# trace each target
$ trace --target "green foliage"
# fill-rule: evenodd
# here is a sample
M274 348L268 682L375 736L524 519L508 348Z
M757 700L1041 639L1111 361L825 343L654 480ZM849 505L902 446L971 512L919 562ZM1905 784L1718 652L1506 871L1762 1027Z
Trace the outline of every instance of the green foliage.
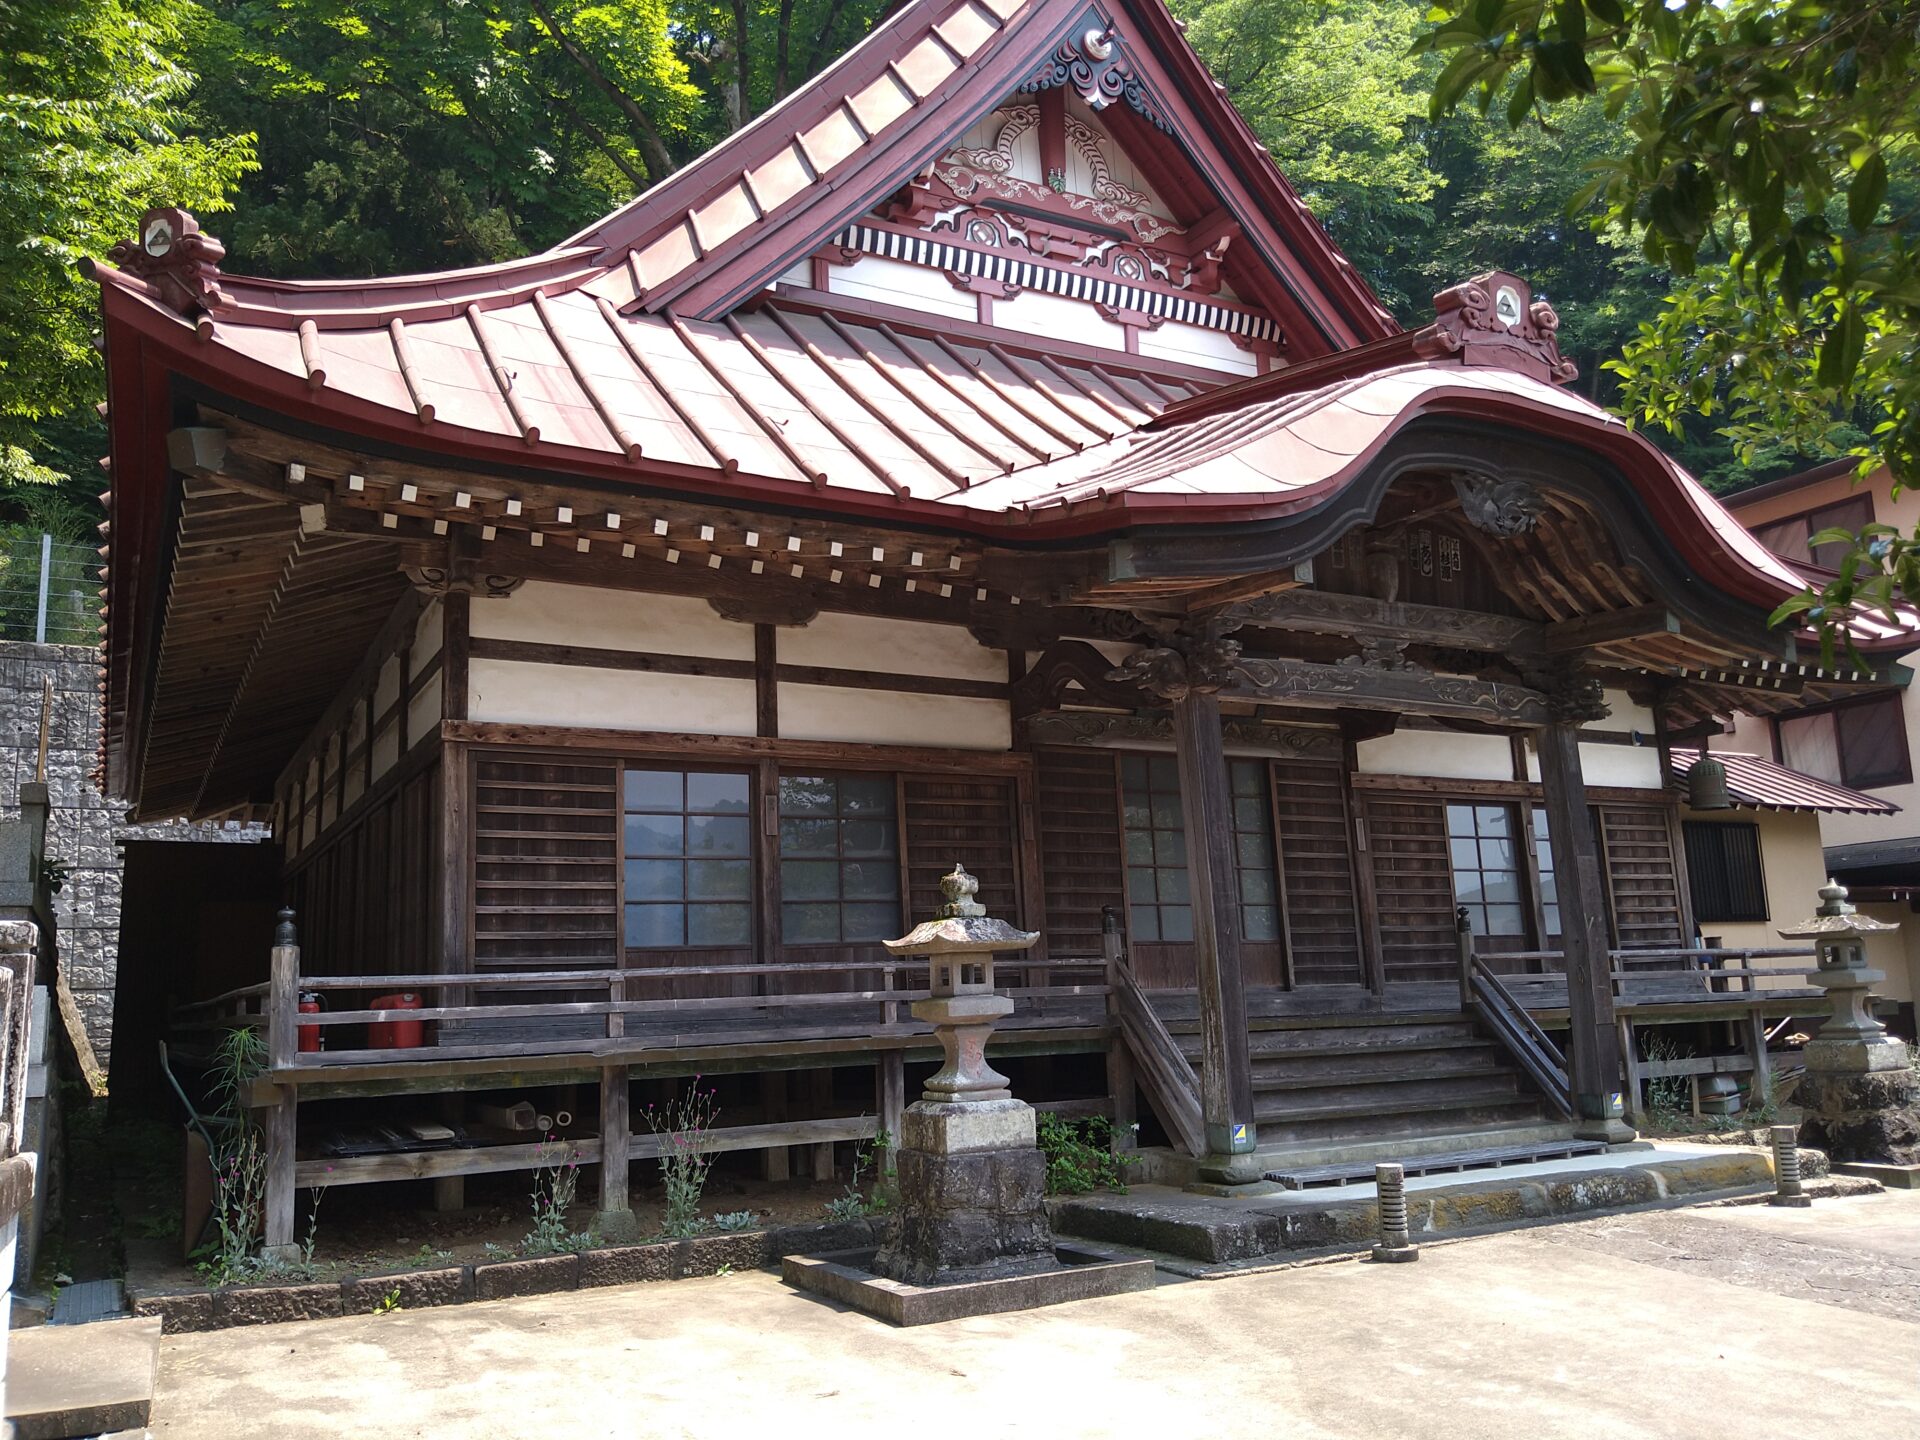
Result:
M521 1245L522 1254L530 1256L576 1253L592 1246L592 1236L586 1232L572 1232L567 1227L567 1215L577 1191L579 1161L573 1147L556 1145L550 1139L541 1156L542 1164L535 1170L531 1191L532 1225Z
M738 1233L755 1229L759 1223L757 1215L751 1209L733 1212L722 1212L714 1214L709 1222L712 1229L721 1233Z
M403 1309L399 1287L395 1287L384 1294L379 1301L375 1304L371 1313L375 1315L385 1315L395 1313Z
M1633 238L1646 260L1680 277L1664 313L1645 322L1617 365L1624 401L1639 421L1679 432L1686 417L1723 412L1736 454L1750 460L1783 443L1809 455L1848 453L1886 461L1899 485L1920 478L1920 240L1914 221L1920 190L1914 138L1920 130L1920 88L1912 83L1920 48L1912 0L1861 0L1845 5L1750 0L1442 0L1417 48L1446 58L1430 102L1436 117L1475 96L1483 113L1501 98L1515 126L1578 97L1596 97L1621 126L1578 201L1595 203L1594 223ZM1902 560L1912 541L1892 535L1858 586L1843 565L1841 580L1780 614L1806 614L1830 636L1847 610L1898 595L1920 599L1920 567Z
M205 14L186 0L27 0L5 7L5 45L0 47L0 251L6 255L7 283L0 287L0 491L55 484L65 472L37 455L40 422L91 406L101 389L101 362L91 338L97 326L98 294L74 269L82 257L103 257L112 244L130 236L142 210L157 203L180 204L208 213L224 210L235 185L254 163L252 137L243 130L197 136L191 74L179 57Z
M1111 1121L1103 1115L1074 1119L1043 1110L1037 1116L1037 1142L1046 1159L1046 1189L1049 1194L1085 1194L1100 1188L1124 1193L1127 1157L1112 1149L1116 1133Z
M666 1204L661 1233L668 1238L688 1238L702 1232L706 1223L701 1214L701 1200L713 1155L710 1133L718 1113L714 1089L702 1086L697 1075L685 1094L658 1108L650 1104L643 1108L639 1116L662 1141L660 1161Z
M893 1200L892 1178L894 1174L892 1138L887 1130L881 1129L872 1140L858 1143L854 1149L852 1173L843 1194L824 1203L823 1212L829 1220L841 1221L857 1219L886 1210ZM876 1177L871 1192L862 1188L863 1176L870 1172Z

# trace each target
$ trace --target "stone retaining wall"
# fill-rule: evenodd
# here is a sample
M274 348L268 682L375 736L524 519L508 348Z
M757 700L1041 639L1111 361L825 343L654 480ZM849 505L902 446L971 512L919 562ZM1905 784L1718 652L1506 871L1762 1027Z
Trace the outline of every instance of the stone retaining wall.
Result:
M54 906L62 968L103 1070L110 1054L121 903L122 842L131 838L208 842L253 842L266 838L262 827L169 824L130 826L119 822L124 808L105 799L92 784L100 732L97 653L88 647L0 642L0 818L17 818L20 785L35 778L44 681L54 681L46 775L51 799L46 852L68 872Z

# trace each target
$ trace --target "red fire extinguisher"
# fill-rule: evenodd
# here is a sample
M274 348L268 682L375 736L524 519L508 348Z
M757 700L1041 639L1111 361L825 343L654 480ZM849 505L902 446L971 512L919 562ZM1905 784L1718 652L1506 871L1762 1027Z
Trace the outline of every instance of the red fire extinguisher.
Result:
M297 1031L298 1052L313 1053L322 1051L324 1047L322 1028L317 1025L300 1025ZM316 1014L324 1011L324 1002L318 992L301 992L298 1001L299 1012L305 1014Z
M417 1020L403 1020L393 1015L369 1025L369 1048L418 1048L424 1044L424 1022ZM370 1008L383 1011L417 1010L422 1008L422 999L416 992L400 992L379 997L373 1000Z

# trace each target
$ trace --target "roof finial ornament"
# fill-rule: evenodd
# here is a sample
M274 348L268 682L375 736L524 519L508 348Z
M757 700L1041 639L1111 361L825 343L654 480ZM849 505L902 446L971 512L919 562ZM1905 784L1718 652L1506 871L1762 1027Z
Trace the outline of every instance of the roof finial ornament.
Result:
M219 263L226 253L219 239L202 231L195 216L179 207L159 207L147 210L141 218L137 241L122 241L110 250L108 259L120 269L149 283L160 301L179 314L191 318L197 313L218 311L233 304L231 297L219 286Z
M1578 368L1560 354L1557 337L1559 318L1547 301L1534 299L1528 282L1511 272L1489 272L1435 295L1436 320L1416 334L1415 353L1430 359L1456 358L1463 364L1507 367L1553 383L1566 384L1577 378Z

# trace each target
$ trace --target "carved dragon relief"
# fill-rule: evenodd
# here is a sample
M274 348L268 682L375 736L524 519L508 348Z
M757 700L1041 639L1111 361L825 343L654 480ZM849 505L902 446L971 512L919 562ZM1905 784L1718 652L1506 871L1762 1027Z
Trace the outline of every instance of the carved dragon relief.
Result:
M1475 528L1498 538L1511 538L1531 532L1546 504L1538 489L1526 480L1479 474L1458 473L1451 478L1464 518Z

